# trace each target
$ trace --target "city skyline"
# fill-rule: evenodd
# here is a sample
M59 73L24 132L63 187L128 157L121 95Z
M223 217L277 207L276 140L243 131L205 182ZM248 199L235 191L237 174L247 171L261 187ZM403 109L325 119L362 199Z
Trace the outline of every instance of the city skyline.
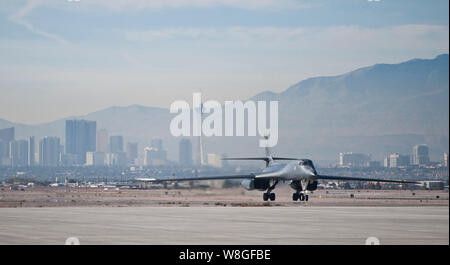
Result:
M82 154L81 148L87 144L83 141L88 135L81 137L81 135L69 140L72 146L68 150L66 142L61 143L59 138L54 136L48 136L40 138L38 152L33 152L35 148L35 136L30 136L28 140L14 138L15 127L0 129L0 166L8 166L2 160L9 157L9 167L32 167L36 164L43 166L70 166L78 164L84 166L121 166L138 165L143 166L168 165L173 163L189 167L203 167L199 163L200 159L194 159L195 153L193 149L191 140L186 138L180 138L178 142L178 160L167 159L167 153L163 146L163 139L152 138L150 145L143 147L141 153L137 142L125 142L122 135L109 136L109 147L107 152L98 149L98 145L92 142L94 149L88 149ZM382 166L388 168L407 167L411 165L420 166L429 166L435 164L447 167L448 152L443 152L441 158L437 161L431 161L429 154L429 147L425 144L417 144L412 147L411 155L405 155L397 152L386 155L382 161L372 159L370 153L340 152L336 163L341 167L378 167ZM98 139L99 133L108 135L107 130L103 129L89 132L90 125L94 125L97 121L79 120L66 120L66 134L70 133L85 128L89 130L84 132L93 135ZM222 168L221 157L228 155L207 152L207 165ZM40 161L34 160L37 153ZM78 155L72 159L70 155ZM85 159L84 163L80 155Z

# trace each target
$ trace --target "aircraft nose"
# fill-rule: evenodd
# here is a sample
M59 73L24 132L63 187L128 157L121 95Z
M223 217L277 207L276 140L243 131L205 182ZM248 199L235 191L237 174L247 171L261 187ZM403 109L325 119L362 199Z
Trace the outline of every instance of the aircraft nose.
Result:
M305 170L307 173L308 174L311 176L315 176L316 174L314 170L315 169L313 169L310 167L306 167Z

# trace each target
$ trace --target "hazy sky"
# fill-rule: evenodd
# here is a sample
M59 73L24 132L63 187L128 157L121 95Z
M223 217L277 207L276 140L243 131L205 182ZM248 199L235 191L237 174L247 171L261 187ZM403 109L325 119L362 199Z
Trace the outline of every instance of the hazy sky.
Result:
M364 66L380 63L396 63L414 58L432 58L449 50L449 0L412 1L390 0L371 1L365 0L313 0L309 1L273 0L95 0L70 1L66 0L31 1L3 0L0 6L0 117L9 121L36 124L74 115L81 115L107 107L138 104L168 108L173 101L180 99L191 100L193 91L202 91L204 99L220 100L245 99L265 90L283 91L291 85L308 77L340 74Z

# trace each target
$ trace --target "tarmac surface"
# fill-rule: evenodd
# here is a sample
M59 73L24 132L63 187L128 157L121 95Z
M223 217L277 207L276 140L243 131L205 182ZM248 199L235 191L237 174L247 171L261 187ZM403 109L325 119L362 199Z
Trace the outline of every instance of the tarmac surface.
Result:
M376 237L383 244L449 244L449 208L445 206L372 207L331 207L327 206L317 207L306 206L254 207L170 207L159 206L155 207L143 206L139 207L44 207L0 208L0 244L64 244L67 238L76 237L81 244L348 244L363 245L368 237Z

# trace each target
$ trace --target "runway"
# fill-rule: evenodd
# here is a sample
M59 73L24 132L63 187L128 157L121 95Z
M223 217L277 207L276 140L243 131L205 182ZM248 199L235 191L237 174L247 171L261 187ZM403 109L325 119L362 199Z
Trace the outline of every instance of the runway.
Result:
M368 237L375 237L383 244L449 244L449 207L222 207L61 207L39 208L0 208L0 244L64 244L68 237L78 237L80 244L351 244L362 245Z

